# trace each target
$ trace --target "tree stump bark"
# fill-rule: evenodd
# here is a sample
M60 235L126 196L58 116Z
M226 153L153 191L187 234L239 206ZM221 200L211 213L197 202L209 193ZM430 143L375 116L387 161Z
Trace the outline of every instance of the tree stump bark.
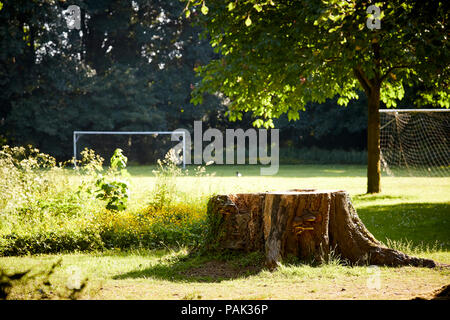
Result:
M373 265L404 266L408 265L415 266L434 267L438 265L432 260L412 257L398 251L383 246L367 229L359 218L347 192L340 190L336 191L302 190L297 189L284 192L275 192L221 195L212 197L208 204L208 216L213 223L211 244L219 248L249 251L261 251L265 252L267 268L274 269L282 259L290 255L296 256L303 260L313 259L319 262L327 261L332 254L338 255L349 263L355 265L369 264Z

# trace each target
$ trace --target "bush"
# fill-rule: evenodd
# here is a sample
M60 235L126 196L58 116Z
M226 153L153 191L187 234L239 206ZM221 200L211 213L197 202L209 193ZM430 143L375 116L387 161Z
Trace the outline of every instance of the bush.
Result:
M160 210L165 207L169 207L173 201L176 201L176 178L182 176L183 174L182 170L177 166L177 156L172 148L166 155L163 160L158 160L157 163L158 165L156 170L153 170L156 180L155 186L152 195L153 195L150 201L150 206L156 210Z
M63 163L57 163L53 157L39 152L39 150L31 146L23 147L15 147L3 146L0 153L0 255L18 255L32 253L51 253L65 251L97 249L101 247L99 233L93 232L93 213L98 207L98 201L82 190L81 184L74 184L71 178L74 174L69 174ZM93 161L93 159L82 158L88 164L82 169L90 174L97 162ZM84 156L92 156L94 152L85 150ZM81 178L83 175L80 169L74 173Z
M206 226L205 221L205 209L202 201L185 203L178 202L156 209L152 204L138 212L124 211L126 212L117 212L105 211L97 217L100 221L97 224L103 226L101 236L104 242L106 248L124 248L141 247L154 248L188 246L196 246L201 243Z
M30 234L16 234L14 233L4 236L3 243L0 243L0 254L5 256L35 254L45 254L65 252L99 250L104 249L103 241L98 233L88 230L74 231L68 230L70 231L54 232L55 231Z

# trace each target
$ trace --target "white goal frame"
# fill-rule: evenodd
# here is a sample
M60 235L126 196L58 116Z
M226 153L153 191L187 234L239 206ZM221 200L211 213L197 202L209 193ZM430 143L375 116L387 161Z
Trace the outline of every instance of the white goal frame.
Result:
M450 109L442 108L438 109L379 109L380 112L419 112L446 112L450 111Z
M442 109L379 109L379 112L382 113L389 113L408 112L450 112L450 109L440 108ZM394 119L384 124L380 129L380 131L385 127L395 120L396 119Z
M186 150L186 137L184 131L73 131L73 149L74 155L73 159L74 167L77 167L76 163L77 159L77 147L76 145L78 140L81 135L129 135L168 135L181 134L183 138L183 143L182 154L183 152L182 161L182 165L184 170L186 167L186 156L185 158Z

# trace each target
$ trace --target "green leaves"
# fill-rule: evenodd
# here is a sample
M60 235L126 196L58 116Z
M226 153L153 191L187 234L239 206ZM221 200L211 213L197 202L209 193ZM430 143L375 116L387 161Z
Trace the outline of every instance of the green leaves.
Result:
M294 121L299 119L299 112L294 110L289 110L287 114L289 122L290 121Z
M252 7L254 7L256 11L261 12L262 10L262 5L260 4L256 4Z
M111 165L109 171L106 176L99 175L95 183L98 189L96 192L96 198L107 202L106 205L106 209L116 211L122 211L126 209L129 196L129 189L128 182L123 179L124 177L129 176L125 169L126 167L127 159L123 154L121 149L116 149L110 160Z
M262 127L264 124L264 120L260 119L256 119L253 123L254 126L258 128Z
M125 210L127 206L128 194L129 193L128 186L126 182L117 180L113 181L106 181L104 177L99 178L96 183L96 184L99 189L95 198L107 201L106 209L116 211L121 211Z
M128 160L126 156L124 155L123 154L123 150L119 148L117 148L114 152L110 160L110 164L111 168L119 170L121 170L126 168L127 160Z
M321 103L336 96L336 103L346 105L359 98L355 91L368 88L381 81L381 99L387 106L394 106L397 101L404 98L404 86L414 86L434 93L430 95L421 95L423 99L443 106L447 105L445 98L449 92L448 81L449 77L449 47L442 21L448 21L448 14L441 3L434 5L430 0L421 5L411 0L404 6L380 5L383 21L381 30L374 31L367 28L366 2L359 0L354 2L340 1L321 1L305 0L272 4L268 1L254 0L227 3L217 0L208 0L214 14L202 19L212 41L222 56L201 69L198 74L204 79L195 90L193 101L205 93L221 92L232 101L228 106L230 119L238 119L241 114L251 112L255 117L254 125L259 126L265 125L269 119L285 114L294 121L298 113L308 102ZM359 79L355 74L355 69L361 70ZM420 19L414 18L420 11Z
M202 7L201 8L201 12L205 15L207 15L209 11L209 8L203 3Z
M250 17L249 15L245 21L245 24L248 28L252 23L252 19L251 21Z

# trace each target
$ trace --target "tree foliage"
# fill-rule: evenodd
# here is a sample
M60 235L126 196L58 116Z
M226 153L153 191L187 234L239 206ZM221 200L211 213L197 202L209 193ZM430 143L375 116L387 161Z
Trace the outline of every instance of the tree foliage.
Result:
M189 1L187 8L192 11L197 11L199 7L208 6L209 14L198 15L198 22L206 29L212 45L222 56L197 69L202 78L192 101L201 102L203 93L220 91L230 98L229 111L231 119L241 119L243 112L252 112L256 118L254 122L256 126L273 126L273 119L287 113L289 120L297 120L307 102L323 103L326 99L338 96L337 104L347 105L350 100L359 98L358 90L364 91L369 97L371 88L380 86L380 99L388 107L394 107L404 96L405 88L414 86L417 90L417 105L428 104L449 107L449 45L447 40L448 20L448 7L444 1L382 1L374 2L361 0L347 1L336 0L320 1L310 0L297 1L255 0L237 1L209 0L204 2ZM372 30L367 27L367 19L374 18L365 11L373 3L381 9L381 28Z

